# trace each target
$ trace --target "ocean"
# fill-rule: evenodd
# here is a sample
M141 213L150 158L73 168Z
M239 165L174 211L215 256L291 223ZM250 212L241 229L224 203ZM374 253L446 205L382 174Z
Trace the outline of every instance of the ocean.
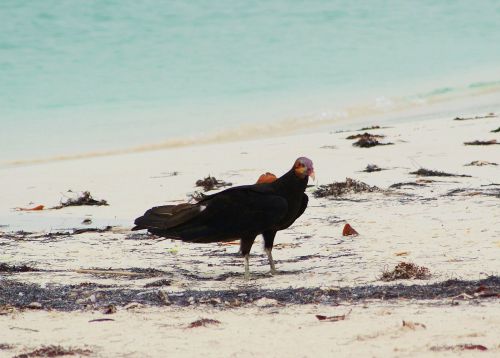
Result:
M500 0L343 1L327 0L205 1L121 1L1 0L0 5L0 163L92 153L116 152L235 138L245 138L247 132L257 136L289 131L375 111L412 106L421 106L448 98L465 98L484 93L500 93Z

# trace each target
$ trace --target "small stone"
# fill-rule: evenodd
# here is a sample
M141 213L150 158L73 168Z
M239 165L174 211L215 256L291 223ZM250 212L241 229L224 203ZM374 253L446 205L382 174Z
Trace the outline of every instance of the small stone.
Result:
M129 303L123 307L123 308L127 310L131 309L140 308L144 306L143 304L136 302L131 302Z
M33 302L29 303L26 307L32 309L42 309L42 307L43 307L41 303L37 302Z
M278 301L274 299L271 299L264 297L252 302L258 307L267 307L274 306L278 304Z

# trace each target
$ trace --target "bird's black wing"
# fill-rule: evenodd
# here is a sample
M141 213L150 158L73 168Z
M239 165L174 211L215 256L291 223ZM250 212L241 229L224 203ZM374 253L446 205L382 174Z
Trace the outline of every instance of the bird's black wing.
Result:
M244 186L224 191L204 199L196 204L182 204L178 206L167 206L152 208L134 222L140 228L146 228L151 232L158 235L194 242L210 242L228 240L250 235L256 235L264 231L277 226L287 214L288 206L286 199L267 190L254 190L254 186Z
M297 213L293 216L284 221L280 227L279 230L287 229L289 227L303 214L307 207L308 203L308 196L304 193L302 197L301 204L301 205Z

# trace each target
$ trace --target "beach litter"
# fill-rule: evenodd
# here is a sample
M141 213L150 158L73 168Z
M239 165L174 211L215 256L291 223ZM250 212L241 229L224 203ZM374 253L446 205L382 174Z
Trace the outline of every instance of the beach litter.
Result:
M402 279L421 279L419 280L429 279L431 276L429 269L423 266L419 266L413 263L407 262L401 262L396 265L394 269L390 271L385 268L380 279L383 281L392 281Z
M209 175L209 176L202 179L196 181L196 186L198 187L202 187L205 192L208 191L221 188L223 187L232 186L232 183L230 183L220 180L216 179L216 178Z

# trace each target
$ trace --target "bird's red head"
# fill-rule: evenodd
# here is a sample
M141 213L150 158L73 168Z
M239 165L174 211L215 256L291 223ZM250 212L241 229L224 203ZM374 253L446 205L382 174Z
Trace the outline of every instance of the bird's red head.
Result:
M314 180L315 179L315 175L312 161L309 159L305 157L300 157L295 161L294 166L293 168L296 176L302 179L306 177L310 177Z

